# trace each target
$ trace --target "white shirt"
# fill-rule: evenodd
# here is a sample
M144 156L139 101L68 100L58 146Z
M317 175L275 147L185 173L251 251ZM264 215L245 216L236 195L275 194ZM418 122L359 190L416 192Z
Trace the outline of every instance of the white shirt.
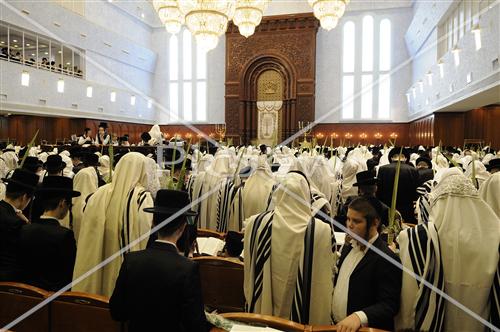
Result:
M332 309L335 321L338 322L342 321L347 315L347 304L348 298L350 277L353 272L370 247L368 246L362 251L356 240L351 240L352 248L351 250L344 260L338 274L336 285L334 291L333 302ZM368 319L366 315L363 311L358 311L354 313L360 318L361 326L368 326ZM370 245L378 238L378 233L368 241Z

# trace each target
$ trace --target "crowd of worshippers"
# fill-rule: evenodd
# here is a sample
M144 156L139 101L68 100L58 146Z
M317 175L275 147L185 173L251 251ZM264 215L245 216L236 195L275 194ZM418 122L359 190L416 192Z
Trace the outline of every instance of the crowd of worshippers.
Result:
M340 331L355 331L364 326L388 330L435 331L481 331L499 324L500 273L499 268L500 230L500 154L489 148L474 150L447 147L411 148L369 146L327 148L253 147L198 147L194 145L186 154L166 153L165 159L173 162L167 167L157 164L154 157L132 152L110 157L88 147L69 151L42 152L37 148L6 147L0 157L0 281L24 282L50 291L56 291L68 285L68 289L110 297L110 311L113 318L128 323L129 331L157 331L167 323L174 331L205 331L210 328L205 318L198 265L189 258L196 254L197 230L201 228L228 234L222 255L244 263L244 291L247 312L275 316L310 325L336 324ZM103 143L109 136L100 130L95 139ZM99 268L84 278L79 278L95 267Z
M128 133L120 137L114 133L108 134L108 126L106 122L101 122L98 127L98 131L94 137L90 128L85 128L82 134L76 138L76 143L81 146L98 145L128 146L154 146L164 143L171 143L166 141L165 135L160 131L160 127L155 124L149 132L143 132L141 135L141 141L137 142L137 145L134 143L130 143ZM178 143L183 146L183 141L179 138Z
M24 58L20 51L15 51L15 49L10 49L10 52L8 47L3 47L0 51L0 59L7 60L12 62L24 64L28 66L36 66L39 68L61 73L68 75L73 75L77 77L83 77L83 73L81 69L77 66L70 67L70 65L56 64L55 60L50 61L44 56L38 64L34 58Z

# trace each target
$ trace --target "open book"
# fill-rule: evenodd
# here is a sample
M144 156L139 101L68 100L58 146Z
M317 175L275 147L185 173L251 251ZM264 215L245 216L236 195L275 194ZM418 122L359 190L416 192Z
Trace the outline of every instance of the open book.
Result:
M201 237L197 238L198 250L199 248L199 254L204 255L202 254L213 256L217 256L218 252L222 251L225 245L225 241L212 237Z

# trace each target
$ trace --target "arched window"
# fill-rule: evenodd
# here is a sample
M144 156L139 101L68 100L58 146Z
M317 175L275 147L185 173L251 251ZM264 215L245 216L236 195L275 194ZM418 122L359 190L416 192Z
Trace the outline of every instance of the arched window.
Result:
M169 46L169 100L170 122L178 122L182 120L189 121L206 121L207 117L206 110L206 97L207 79L206 52L198 48L194 42L191 33L185 28L179 35L170 35Z
M390 89L391 85L390 78L392 46L391 33L391 21L386 18L381 19L366 14L363 18L348 20L343 26L342 93L342 119L371 119L375 118L386 119L390 117ZM356 25L360 25L361 29L356 29Z
M355 24L351 21L347 21L343 27L343 69L342 92L342 99L343 103L342 112L342 117L346 119L353 118L354 114L353 100L354 86L355 53Z

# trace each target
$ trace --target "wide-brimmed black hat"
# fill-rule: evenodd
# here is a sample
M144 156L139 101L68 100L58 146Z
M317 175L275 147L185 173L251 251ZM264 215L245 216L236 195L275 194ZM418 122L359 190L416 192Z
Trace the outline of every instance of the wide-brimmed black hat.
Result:
M417 165L421 162L425 162L428 166L428 168L432 168L432 161L428 158L424 157L420 157L416 160L415 165Z
M377 184L377 179L372 171L363 171L356 174L356 183L353 184L353 186L366 186L373 185Z
M40 188L36 190L36 195L40 196L45 199L45 198L62 197L77 197L81 195L81 193L73 190L73 180L70 178L62 176L48 176L44 178L44 179L42 184Z
M44 167L47 171L51 172L55 172L63 170L66 166L66 163L61 159L63 158L59 155L48 155L46 163L45 161Z
M27 156L24 162L23 167L25 169L31 172L36 173L37 169L44 166L43 165L43 164L37 157L33 156ZM19 164L21 164L22 160L19 160Z
M147 141L151 140L151 135L147 132L143 132L141 135L141 139L146 142L149 142Z
M97 127L106 129L108 128L108 124L105 122L100 122L99 126Z
M85 153L83 156L84 163L88 166L100 166L99 157L99 156L94 153L92 153L88 152L90 153Z
M15 169L10 178L2 178L1 180L6 183L10 186L11 184L15 186L23 189L27 189L27 191L34 191L39 181L40 177L36 174L27 170L18 168L19 169Z
M281 165L278 163L273 163L271 166L271 171L274 173L278 171Z
M490 171L495 168L500 168L500 158L494 158L496 159L491 159L486 167L488 171Z
M166 216L175 214L180 210L191 204L188 193L184 191L170 190L165 189L163 190L159 190L157 194L154 207L145 208L144 211L150 213L154 213L161 214ZM189 209L180 214L183 216L193 216L197 215L197 213Z
M401 147L393 147L390 151L388 157L389 161L392 161L392 158L396 155L400 153ZM410 158L410 155L407 149L403 148L401 153L404 155L407 160L411 159Z

